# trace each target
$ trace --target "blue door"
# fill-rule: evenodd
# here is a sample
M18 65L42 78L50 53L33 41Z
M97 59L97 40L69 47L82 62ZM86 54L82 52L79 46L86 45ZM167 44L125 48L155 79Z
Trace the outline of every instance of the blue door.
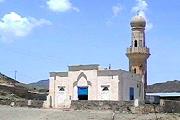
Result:
M81 100L88 100L88 87L78 87L78 99Z
M134 89L135 88L131 87L130 86L129 95L130 100L134 100Z

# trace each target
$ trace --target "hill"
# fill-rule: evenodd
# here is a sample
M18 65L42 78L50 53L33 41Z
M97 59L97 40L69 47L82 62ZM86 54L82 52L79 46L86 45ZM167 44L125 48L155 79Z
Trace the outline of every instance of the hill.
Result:
M0 99L38 99L45 100L47 95L47 89L44 89L36 88L36 86L30 86L30 85L19 82L17 80L13 80L15 79L9 77L4 74L0 73Z
M179 80L175 80L173 81L169 81L162 83L157 83L152 85L148 85L147 92L150 93L158 93L173 92L180 92L180 81Z
M35 88L42 89L49 89L49 80L48 79L46 80L40 80L40 81L28 84L28 86L37 87Z
M0 84L12 84L19 83L19 82L9 77L4 74L0 73Z

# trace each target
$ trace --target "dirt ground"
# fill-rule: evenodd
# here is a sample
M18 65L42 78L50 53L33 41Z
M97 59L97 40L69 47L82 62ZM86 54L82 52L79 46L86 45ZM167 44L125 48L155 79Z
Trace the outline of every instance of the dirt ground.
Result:
M0 120L180 120L180 113L178 114L162 114L164 113L156 114L136 114L120 113L116 112L114 113L111 111L76 111L70 110L66 111L55 109L44 109L30 108L16 107L4 106L0 106Z

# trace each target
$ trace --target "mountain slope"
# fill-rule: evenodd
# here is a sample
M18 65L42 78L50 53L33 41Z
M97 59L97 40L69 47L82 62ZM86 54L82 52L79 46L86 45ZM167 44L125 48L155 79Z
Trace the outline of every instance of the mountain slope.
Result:
M38 88L35 86L22 83L17 81L12 78L9 77L4 74L0 73L0 99L34 99L45 100L47 95L47 89L44 89ZM44 82L39 82L42 83Z
M35 88L42 89L49 89L49 80L48 79L46 80L40 80L40 81L28 84L28 86L37 87Z
M4 74L0 73L0 84L10 84L19 83L19 82L9 77Z
M180 92L180 81L176 80L172 81L168 81L163 83L157 83L152 85L148 85L147 92L150 93L158 93L173 92Z

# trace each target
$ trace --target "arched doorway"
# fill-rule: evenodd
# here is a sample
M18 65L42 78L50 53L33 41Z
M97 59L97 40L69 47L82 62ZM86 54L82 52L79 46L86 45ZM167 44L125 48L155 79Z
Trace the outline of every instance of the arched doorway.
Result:
M77 78L77 82L76 80L73 84L74 90L74 95L73 99L76 100L88 100L89 98L88 94L89 96L89 94L91 83L92 82L88 81L87 76L83 73L85 72L81 72Z

